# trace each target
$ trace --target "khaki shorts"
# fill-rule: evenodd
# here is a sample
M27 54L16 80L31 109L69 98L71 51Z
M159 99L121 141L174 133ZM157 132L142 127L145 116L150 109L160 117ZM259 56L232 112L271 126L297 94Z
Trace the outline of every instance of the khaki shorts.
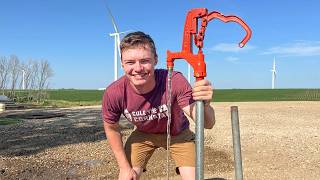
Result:
M146 168L146 165L155 150L156 149L162 147L166 149L167 143L167 134L151 134L140 132L136 130L131 133L131 134L127 140L125 146L125 150L127 158L130 164L134 167L141 167L145 172ZM189 129L187 129L182 131L179 135L175 136L171 136L171 142L170 149L171 157L175 160L176 167L195 167L195 134Z

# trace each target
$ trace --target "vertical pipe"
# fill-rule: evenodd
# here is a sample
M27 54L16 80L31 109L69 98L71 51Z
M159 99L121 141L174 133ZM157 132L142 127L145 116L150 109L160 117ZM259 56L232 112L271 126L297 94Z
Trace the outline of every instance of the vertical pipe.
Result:
M167 93L168 91L167 98L168 115L167 128L167 162L167 180L169 180L170 173L169 168L170 168L169 159L170 154L171 136L171 121L172 117L171 113L172 99L171 92L172 94L172 76L173 68L169 68L168 66L167 84Z
M238 180L243 180L242 160L241 153L240 134L239 122L238 111L238 107L236 106L232 106L231 109L231 114L232 130L233 148L234 152L235 170L235 179Z
M204 102L202 101L196 101L196 130L195 128L196 134L196 180L203 180L204 178L204 152L203 154L204 148Z

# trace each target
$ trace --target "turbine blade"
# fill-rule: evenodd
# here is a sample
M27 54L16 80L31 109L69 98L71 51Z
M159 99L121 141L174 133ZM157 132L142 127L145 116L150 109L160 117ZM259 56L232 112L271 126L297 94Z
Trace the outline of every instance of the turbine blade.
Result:
M111 19L115 32L118 33L118 28L115 22L115 20L112 14L110 9L107 4L106 2L106 7L108 11L108 13Z

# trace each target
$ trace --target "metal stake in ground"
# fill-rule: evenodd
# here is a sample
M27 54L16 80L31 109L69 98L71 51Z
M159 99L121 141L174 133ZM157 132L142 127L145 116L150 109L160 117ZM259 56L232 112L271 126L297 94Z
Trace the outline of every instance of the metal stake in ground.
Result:
M237 180L241 180L243 179L242 160L241 153L240 134L239 122L238 111L238 107L236 106L232 106L231 109L231 114L232 132L233 145L234 153L234 158L235 164L234 162L235 168L235 179Z

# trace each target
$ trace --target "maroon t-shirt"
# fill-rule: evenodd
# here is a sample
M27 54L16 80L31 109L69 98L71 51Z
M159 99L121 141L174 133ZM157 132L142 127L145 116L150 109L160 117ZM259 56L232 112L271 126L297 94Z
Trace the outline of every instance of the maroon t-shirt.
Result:
M112 124L118 122L121 115L122 114L131 122L135 125L139 131L147 133L153 133L157 134L162 133L166 133L167 125L167 115L168 111L167 104L167 70L161 69L155 69L155 76L156 84L153 90L145 94L139 94L134 90L127 77L125 76L114 82L106 88L103 98L102 107L102 115L105 122ZM189 122L181 109L193 103L192 92L191 86L180 72L176 72L174 71L172 75L172 96L171 135L177 135L183 130L189 127Z

